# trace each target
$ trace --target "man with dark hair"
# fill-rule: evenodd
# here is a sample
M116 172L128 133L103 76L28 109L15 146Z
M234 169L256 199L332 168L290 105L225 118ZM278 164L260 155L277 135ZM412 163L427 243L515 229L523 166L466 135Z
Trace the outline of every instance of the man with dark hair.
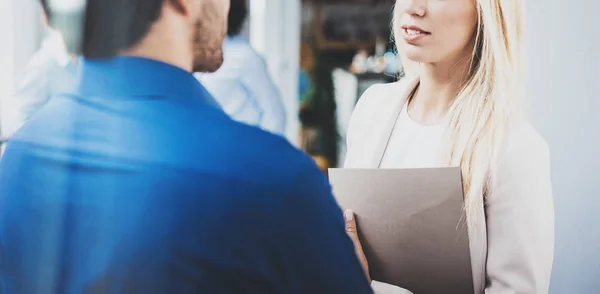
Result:
M371 293L371 289L345 230L343 216L332 195L326 179L311 160L280 137L233 121L222 111L191 72L217 70L223 60L221 47L226 34L228 0L87 0L86 17L83 39L83 59L76 89L55 97L11 138L0 164L0 294L72 293L109 294L134 293Z
M227 37L223 45L225 60L221 68L213 74L199 73L195 75L215 98L226 113L235 120L251 125L257 126L272 133L283 135L286 127L286 112L280 92L270 76L267 65L263 57L253 49L248 40L241 34L248 12L246 0L231 0L231 8L229 12Z

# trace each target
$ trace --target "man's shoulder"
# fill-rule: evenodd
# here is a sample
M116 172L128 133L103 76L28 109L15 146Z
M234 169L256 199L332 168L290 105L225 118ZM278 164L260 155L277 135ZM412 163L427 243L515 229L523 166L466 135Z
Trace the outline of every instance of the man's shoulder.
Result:
M40 72L50 72L56 70L62 69L63 67L56 57L56 53L51 48L47 46L43 46L31 56L24 68L24 72L29 72L33 71Z
M243 56L250 56L259 55L256 51L252 46L249 40L243 37L239 36L234 36L232 37L228 37L224 44L224 49L226 53L230 51L236 55Z
M221 122L219 138L214 137L206 147L220 154L212 158L218 161L214 164L221 164L231 174L248 178L260 183L275 184L274 180L285 182L291 181L299 174L315 167L314 162L304 153L295 147L284 137L270 133L259 128L230 120Z
M124 160L149 165L201 174L238 179L255 184L272 186L291 181L296 175L314 167L314 162L306 155L295 147L285 138L233 120L219 110L208 107L193 109L186 109L165 104L156 105L146 108L139 107L136 113L121 113L121 108L109 108L115 111L106 112L107 107L92 107L82 104L78 99L60 96L54 99L18 132L13 140L56 149L68 149L87 154L96 154L101 157L109 157L113 160Z
M240 67L247 68L266 67L266 61L262 55L254 48L251 45L247 39L240 37L234 37L225 43L224 50L225 58L226 58L224 66L231 66L233 63Z

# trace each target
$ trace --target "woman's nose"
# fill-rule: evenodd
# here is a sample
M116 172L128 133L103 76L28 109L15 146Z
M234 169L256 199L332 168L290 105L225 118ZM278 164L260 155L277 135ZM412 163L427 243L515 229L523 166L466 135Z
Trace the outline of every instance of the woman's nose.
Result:
M426 14L427 6L427 4L426 6L428 0L398 0L396 5L399 5L401 10L405 13L409 15L415 16L422 17Z

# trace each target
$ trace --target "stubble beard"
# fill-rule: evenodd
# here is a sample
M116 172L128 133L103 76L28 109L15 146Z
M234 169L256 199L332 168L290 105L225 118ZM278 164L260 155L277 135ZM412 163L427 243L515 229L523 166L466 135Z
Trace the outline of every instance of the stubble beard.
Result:
M194 60L193 67L193 72L215 72L220 68L224 61L223 52L223 44L226 34L226 20L219 19L219 14L217 10L206 5L202 10L203 14L196 23L193 45Z

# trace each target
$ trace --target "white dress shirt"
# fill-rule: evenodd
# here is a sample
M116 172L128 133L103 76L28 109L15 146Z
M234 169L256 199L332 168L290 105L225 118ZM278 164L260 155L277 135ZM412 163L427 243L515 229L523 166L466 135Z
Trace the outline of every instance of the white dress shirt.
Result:
M224 43L224 62L220 69L214 73L197 73L196 77L202 84L214 97L226 113L230 115L233 119L244 123L257 126L263 129L280 135L285 132L286 122L286 114L282 98L279 91L269 75L265 60L253 49L247 39L241 36L227 37Z
M76 60L71 57L66 50L62 36L57 32L49 28L47 28L45 37L39 50L32 56L19 79L15 93L8 98L2 110L2 136L7 139L15 132L33 115L42 107L46 104L52 95L69 89L74 82L76 76L77 70Z

